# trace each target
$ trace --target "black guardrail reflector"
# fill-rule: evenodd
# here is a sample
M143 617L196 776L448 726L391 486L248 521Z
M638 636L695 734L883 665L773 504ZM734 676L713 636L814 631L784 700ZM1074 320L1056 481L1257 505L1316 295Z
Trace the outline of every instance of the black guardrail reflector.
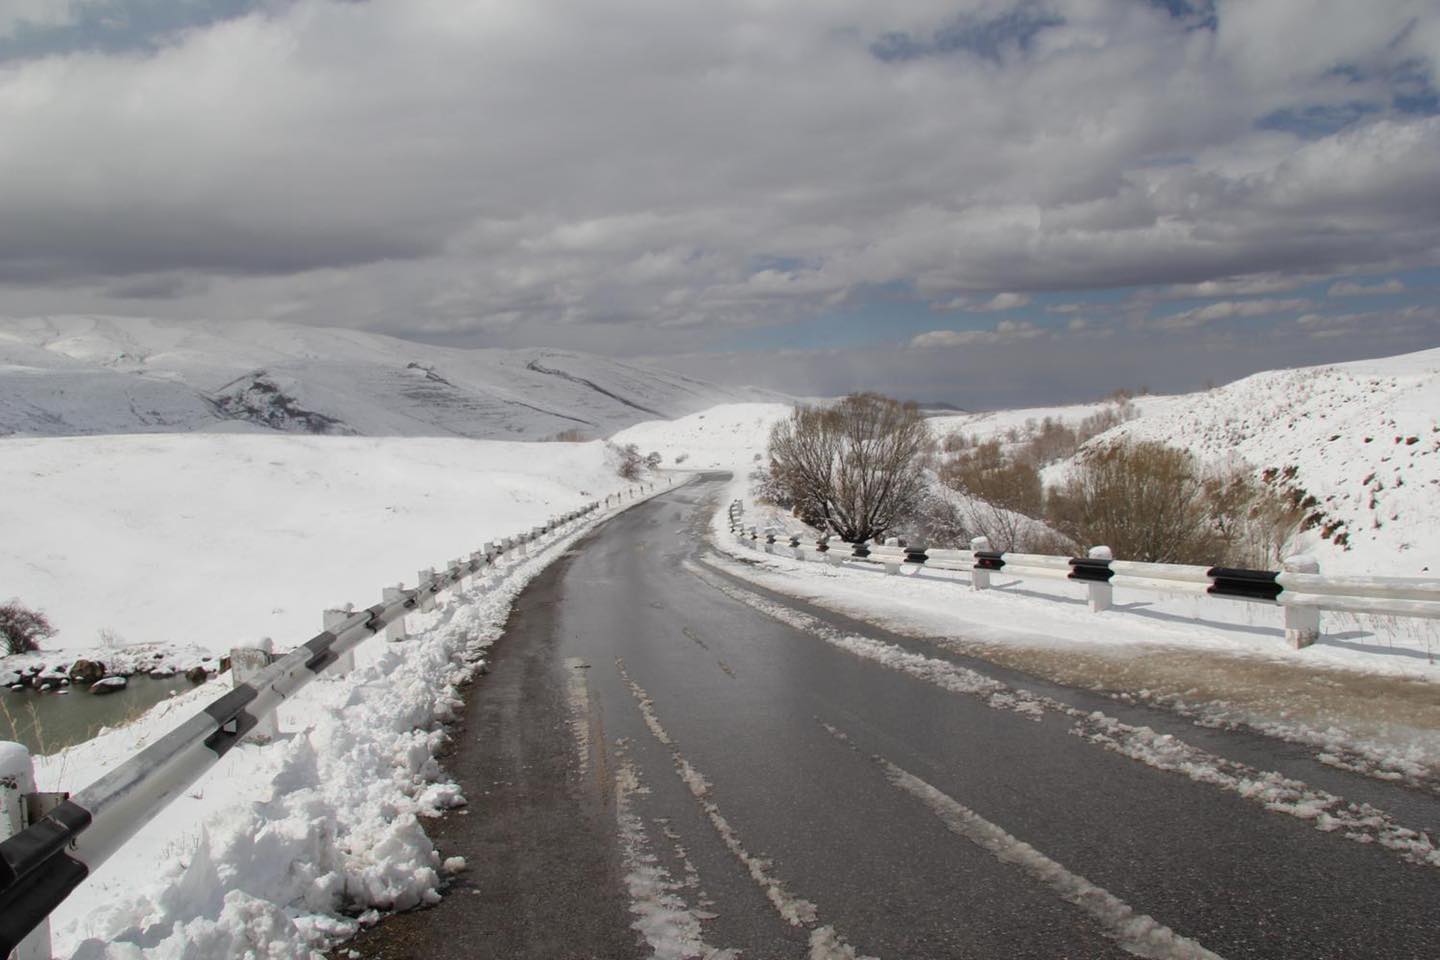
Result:
M224 724L243 711L246 706L258 696L258 689L245 682L204 708L202 712L208 715L218 724Z
M1279 572L1236 568L1214 567L1206 572L1213 582L1207 591L1210 595L1235 597L1245 599L1274 601L1284 588L1275 581Z
M1072 569L1067 579L1080 581L1097 582L1109 582L1114 575L1108 560L1095 558L1071 558L1069 562Z
M302 645L311 652L311 657L305 664L307 669L318 674L338 659L338 655L333 651L333 645L336 639L336 635L328 631L324 631Z
M997 551L974 551L974 565L976 569L997 571L1003 569L1005 562L1003 558L1003 552Z
M89 811L70 800L65 800L52 809L46 816L26 829L0 843L0 890L8 891L20 879L39 869L48 859L60 855L73 839L91 823L92 817ZM6 952L0 951L0 956L8 956Z
M8 957L31 932L82 883L89 873L89 867L80 860L61 853L47 858L39 868L27 875L25 884L7 887L0 894L0 957Z

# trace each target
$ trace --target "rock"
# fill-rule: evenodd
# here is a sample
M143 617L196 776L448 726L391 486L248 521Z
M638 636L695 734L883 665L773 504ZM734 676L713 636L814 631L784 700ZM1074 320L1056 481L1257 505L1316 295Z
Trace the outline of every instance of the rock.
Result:
M185 678L193 684L197 685L206 682L208 675L206 670L201 666L195 666L185 672Z
M177 672L172 666L159 666L149 671L149 676L156 679L161 679L173 677Z
M109 694L125 689L128 684L127 678L120 676L111 676L98 680L91 685L90 689L93 694Z
M70 668L69 673L69 678L72 682L88 684L93 684L105 677L106 670L105 665L101 662L78 658Z

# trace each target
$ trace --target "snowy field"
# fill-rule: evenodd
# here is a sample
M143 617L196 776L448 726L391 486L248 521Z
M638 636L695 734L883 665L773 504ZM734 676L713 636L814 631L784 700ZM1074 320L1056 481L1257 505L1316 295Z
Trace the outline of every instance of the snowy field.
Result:
M0 659L0 673L38 660L72 662L78 656L123 662L128 648L218 654L269 636L281 650L303 642L321 630L323 608L378 603L382 586L414 583L419 569L440 565L624 486L601 442L531 444L432 438L354 438L275 435L171 434L0 440L0 522L7 533L0 545L0 580L4 593L46 613L58 631L40 657Z

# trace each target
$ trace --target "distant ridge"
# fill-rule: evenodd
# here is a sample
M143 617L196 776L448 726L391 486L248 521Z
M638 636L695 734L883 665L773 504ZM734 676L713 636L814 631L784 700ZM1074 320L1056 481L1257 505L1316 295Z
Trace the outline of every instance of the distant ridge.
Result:
M720 386L640 364L556 349L499 350L438 347L365 332L260 321L229 324L96 316L63 316L0 321L0 435L62 436L113 433L217 431L267 431L374 436L452 436L483 439L544 439L566 431L588 438L604 437L639 421L683 416L722 403L787 400L771 391Z

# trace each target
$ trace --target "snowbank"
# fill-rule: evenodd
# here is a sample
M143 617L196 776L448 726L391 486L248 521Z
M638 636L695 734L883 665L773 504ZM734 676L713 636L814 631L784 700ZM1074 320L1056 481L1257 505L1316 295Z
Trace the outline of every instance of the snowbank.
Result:
M405 909L439 899L443 876L464 869L463 860L442 857L425 833L424 820L466 802L434 757L447 736L442 725L462 707L458 686L471 679L523 586L581 534L563 535L530 558L512 556L425 615L411 614L413 637L400 645L375 637L357 650L358 668L344 677L323 677L304 688L279 711L281 737L270 744L247 743L234 750L101 867L52 916L56 955L85 960L210 957L321 958L319 953L389 910ZM227 690L215 683L177 697L130 725L36 763L41 790L72 790L89 783Z

